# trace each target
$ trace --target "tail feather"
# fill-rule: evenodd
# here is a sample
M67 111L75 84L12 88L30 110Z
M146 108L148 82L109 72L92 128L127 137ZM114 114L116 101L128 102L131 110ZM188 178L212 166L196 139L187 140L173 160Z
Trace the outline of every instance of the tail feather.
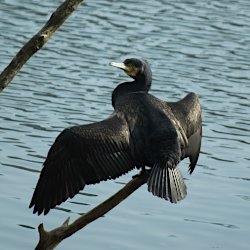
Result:
M178 167L172 168L165 166L164 167L160 164L155 164L151 171L147 184L148 184L148 191L153 193L153 195L166 199L173 203L176 203L181 200L185 198L186 194L186 186L183 179L182 175Z
M175 181L175 177L174 179L175 175L174 172L167 168L168 177L168 181L170 188L169 197L171 202L176 203L177 203L179 195L178 197L178 195L179 193L177 189L180 188L176 185Z
M152 186L151 187L151 192L154 193L156 192L155 188L154 181L153 179L148 179L148 185ZM151 175L152 173L155 177L156 180L157 178L155 169L152 169L151 171Z
M177 172L176 170L175 180L179 188L177 189L180 191L179 195L184 198L185 198L186 194L187 194L186 190L186 186L183 179L182 175L179 169L178 170Z

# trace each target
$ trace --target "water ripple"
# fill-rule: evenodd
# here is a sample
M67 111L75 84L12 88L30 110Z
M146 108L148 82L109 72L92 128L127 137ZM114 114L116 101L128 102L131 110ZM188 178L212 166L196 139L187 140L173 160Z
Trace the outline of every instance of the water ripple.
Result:
M6 249L34 249L36 237L34 228L41 223L41 219L33 216L27 208L47 151L60 131L66 127L78 124L90 123L104 119L112 112L111 99L111 92L117 84L128 79L124 74L108 66L110 61L123 60L128 57L144 57L150 62L153 73L152 93L160 98L171 101L177 100L192 90L200 96L203 112L203 138L201 155L195 173L190 177L183 171L188 187L188 196L182 203L174 206L150 195L144 186L106 217L84 231L84 235L75 236L74 243L70 240L61 245L61 249L81 249L83 240L85 245L92 249L109 248L111 244L114 249L163 249L167 248L182 249L209 249L219 246L227 250L248 249L249 186L250 118L249 100L250 88L250 46L250 5L246 0L226 1L173 1L161 0L140 2L129 1L86 1L65 23L41 51L32 57L1 95L0 100L0 165L1 209L2 216L1 227L1 244ZM61 1L12 0L2 1L0 11L0 28L1 36L0 59L0 69L4 68L24 43L39 30ZM86 211L112 194L119 183L126 183L132 176L128 175L114 182L105 182L98 185L88 187L71 201L63 204L47 216L42 218L43 222L53 228L69 213L73 217ZM186 162L181 164L185 170Z

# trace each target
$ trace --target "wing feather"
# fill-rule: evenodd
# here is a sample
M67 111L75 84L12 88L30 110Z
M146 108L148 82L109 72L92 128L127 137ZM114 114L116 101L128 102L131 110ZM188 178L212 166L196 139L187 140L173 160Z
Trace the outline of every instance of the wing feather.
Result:
M187 95L180 101L171 103L167 103L180 123L181 127L184 129L186 136L188 140L188 147L184 149L184 157L189 157L190 161L189 170L191 175L194 170L199 156L201 144L202 136L202 127L201 108L199 99L197 95L191 92Z
M114 179L127 172L135 167L134 160L131 153L130 147L131 145L128 125L126 121L122 116L115 112L110 118L100 122L87 125L77 126L66 129L58 136L49 151L31 201L30 207L34 206L34 212L47 214L51 208L53 208L61 203L70 197L71 198L82 189L84 188L85 184L94 184L107 179Z

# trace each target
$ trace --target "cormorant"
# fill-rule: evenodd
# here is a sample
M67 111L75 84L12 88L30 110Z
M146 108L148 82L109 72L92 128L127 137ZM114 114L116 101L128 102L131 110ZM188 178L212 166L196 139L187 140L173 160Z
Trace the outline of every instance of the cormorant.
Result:
M151 171L147 182L149 191L155 195L175 203L186 196L186 187L177 163L188 156L190 160L189 170L192 174L199 156L202 135L201 116L201 110L199 100L196 94L190 93L184 98L177 102L165 102L148 93L151 87L152 75L150 67L146 61L133 58L126 60L122 63L112 63L110 64L125 71L135 81L122 83L115 88L112 94L112 104L115 110L108 118L102 121L86 125L74 126L63 130L56 139L49 151L42 170L29 207L35 206L33 213L46 214L53 208L79 192L87 184L93 184L110 179L114 179L126 173L136 167L141 168L150 167Z

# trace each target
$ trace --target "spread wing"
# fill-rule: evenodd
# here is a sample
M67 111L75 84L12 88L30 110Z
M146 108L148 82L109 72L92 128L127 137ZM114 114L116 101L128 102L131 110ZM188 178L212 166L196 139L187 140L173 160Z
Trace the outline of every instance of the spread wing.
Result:
M191 174L195 168L199 156L201 144L202 136L202 125L201 112L201 108L198 96L194 93L190 93L181 100L177 102L172 103L168 103L183 129L185 131L188 142L188 148L184 150L186 151L184 157L189 157L190 161L189 170Z
M188 138L188 149L187 156L189 157L190 161L189 169L190 173L191 174L194 170L199 157L201 145L202 133L202 128L200 125L200 127L196 129L192 135Z
M61 203L70 197L71 198L88 184L93 184L101 181L118 177L134 168L135 165L130 150L130 137L128 124L122 116L118 113L114 112L111 117L103 121L87 125L77 126L65 129L61 133L56 139L49 151L42 170L29 207L35 206L33 213L39 212L38 215L42 213L47 214L50 209Z
M171 103L163 102L151 96L149 100L152 105L148 108L154 107L147 112L152 115L156 124L153 123L152 127L154 130L150 135L149 139L151 158L153 161L152 169L147 182L148 184L148 190L157 196L171 201L175 203L182 199L186 196L186 187L182 176L177 166L180 160L188 156L190 160L190 172L193 171L197 162L200 150L201 140L201 112L198 98L195 94L191 93L179 102ZM153 108L156 108L156 113L154 112Z

